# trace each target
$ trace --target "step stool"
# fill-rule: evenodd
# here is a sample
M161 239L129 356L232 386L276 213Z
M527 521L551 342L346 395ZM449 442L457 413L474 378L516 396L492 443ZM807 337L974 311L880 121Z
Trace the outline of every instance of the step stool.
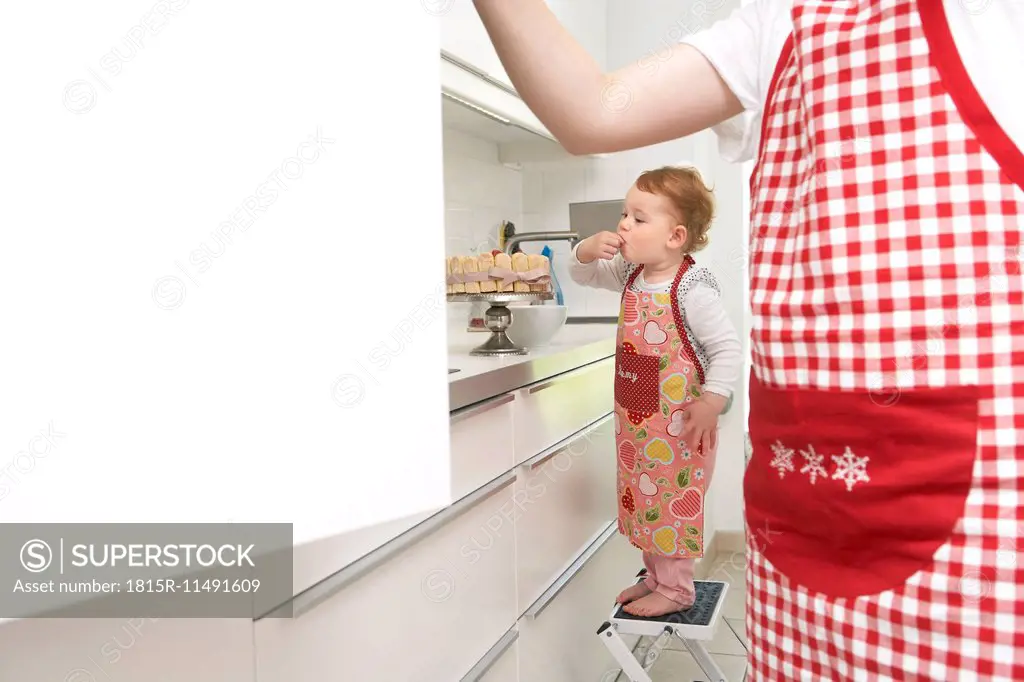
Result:
M729 682L706 648L704 642L710 641L714 637L729 586L727 582L695 580L695 604L687 610L656 617L641 617L624 612L622 605L616 604L609 619L602 624L597 633L631 682L653 682L648 673L663 649L673 636L680 638L710 682ZM655 638L654 642L637 657L626 644L621 635L636 635ZM638 583L644 579L646 568L637 573Z

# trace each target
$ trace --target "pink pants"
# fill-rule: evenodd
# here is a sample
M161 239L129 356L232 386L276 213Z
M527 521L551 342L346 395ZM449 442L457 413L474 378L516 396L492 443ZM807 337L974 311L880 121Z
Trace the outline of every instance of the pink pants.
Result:
M694 581L695 559L671 558L648 552L643 552L643 558L644 564L647 569L647 576L644 582L646 587L679 604L683 608L687 608L695 602L695 592Z

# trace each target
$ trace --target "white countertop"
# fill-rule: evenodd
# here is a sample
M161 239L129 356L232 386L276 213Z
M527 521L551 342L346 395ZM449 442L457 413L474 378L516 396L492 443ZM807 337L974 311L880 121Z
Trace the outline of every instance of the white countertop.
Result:
M607 323L591 324L565 324L548 345L530 349L527 354L507 356L472 356L469 351L487 341L489 332L468 332L465 327L449 327L449 343L448 368L461 370L449 375L449 408L452 412L466 407L601 360L614 356L616 325Z
M448 361L450 369L461 370L448 376L451 382L503 368L565 353L593 343L607 342L613 350L616 331L616 324L568 324L563 326L548 346L531 349L526 355L516 355L491 357L470 355L471 350L485 342L490 337L490 332L469 332L462 328L449 328L449 346Z

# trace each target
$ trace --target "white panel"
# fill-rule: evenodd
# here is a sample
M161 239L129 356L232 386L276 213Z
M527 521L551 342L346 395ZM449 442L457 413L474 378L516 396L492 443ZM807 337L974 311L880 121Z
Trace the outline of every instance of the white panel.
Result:
M269 3L115 0L103 3L24 3L9 5L0 33L8 106L0 138L5 159L0 178L7 191L0 207L0 316L7 331L0 363L0 471L18 476L4 479L2 521L295 521L298 541L329 535L445 503L449 492L443 284L443 203L437 21L416 0L362 4L357 24L347 4L299 0L284 5ZM26 473L9 469L20 450L49 425L65 436ZM383 256L393 244L415 244L416 258L401 257L401 277L381 273L395 264ZM417 182L401 182L400 175L414 158Z
M524 388L519 391L514 406L515 434L515 457L517 464L530 458L612 411L613 407L612 395L614 384L614 358L609 358Z
M518 569L517 576L520 612L525 611L617 515L614 419L610 416L568 444L549 459L523 471L516 483L516 498L519 509L515 521Z
M452 497L456 500L465 496L511 469L514 465L513 394L503 394L481 405L468 408L462 412L453 413L450 430L451 446Z

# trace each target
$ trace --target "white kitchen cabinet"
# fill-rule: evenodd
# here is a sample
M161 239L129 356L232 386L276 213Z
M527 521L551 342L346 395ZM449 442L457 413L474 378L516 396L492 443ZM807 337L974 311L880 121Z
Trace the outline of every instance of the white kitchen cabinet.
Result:
M513 87L474 5L472 0L446 0L445 5L447 12L440 16L441 42L442 50L511 88Z
M525 139L561 149L551 134L514 90L505 84L488 79L488 75L479 73L474 67L460 60L440 55L441 94L490 121L500 123L500 130L510 127L526 132ZM516 141L523 136L508 137L504 132L499 136L486 138L499 143Z
M544 363L511 379L496 374L480 393L453 403L466 406L449 412L452 503L399 535L389 531L378 548L366 547L347 564L335 564L328 579L296 598L294 619L261 618L255 625L255 668L259 682L310 682L331 679L406 682L465 679L475 682L534 682L545 678L522 672L521 627L533 615L559 614L566 597L558 595L566 581L573 583L593 572L585 561L600 545L594 538L614 534L615 496L614 420L611 413L613 360L607 348L595 353L572 351L573 362ZM533 433L536 448L526 457L523 443L520 434ZM631 564L613 582L626 580L637 571ZM592 633L599 622L579 624ZM574 402L578 408L565 411L563 402ZM586 600L580 593L568 599Z
M441 39L441 49L509 87L514 87L471 0L429 0L435 4L441 4L445 13L440 15ZM597 62L602 69L606 67L607 7L606 0L546 0L546 4L566 29Z
M189 3L180 1L133 8L117 3L71 4L53 46L52 97L40 100L39 82L29 77L5 81L12 98L40 105L6 109L3 147L6 158L21 158L28 179L46 173L47 183L23 182L4 198L3 224L25 226L5 250L20 253L0 270L5 291L22 281L33 296L3 310L4 327L37 329L52 345L30 343L30 335L6 335L4 346L20 362L4 367L3 386L19 399L3 423L26 425L6 446L2 467L51 419L59 452L2 502L4 522L127 522L293 520L295 542L315 540L429 508L449 491L442 469L447 458L443 325L423 323L442 285L444 190L437 24L417 2L366 3L357 22L345 3ZM376 256L338 262L341 253L376 254L382 249L382 230L351 229L353 205L395 206L397 196L416 216L416 252L397 277L381 276ZM378 434L420 434L431 447L396 451L389 505L374 505L365 481L375 475ZM47 38L53 9L41 3L25 3L6 21L21 28L3 42L12 54ZM123 64L104 48L120 30L141 31ZM410 158L415 158L416 182L381 182ZM105 332L71 336L59 330L88 321ZM380 322L380 301L394 302L394 320ZM78 229L83 215L100 216L87 230ZM396 413L396 399L416 405ZM141 442L151 443L145 458L138 457ZM375 278L374 296L361 295ZM168 4L182 11L168 18Z
M453 500L458 500L512 468L514 464L513 435L513 411L514 393L505 393L450 414L451 472L451 496Z
M514 624L517 617L515 585L515 538L513 528L513 488L511 475L505 485L500 485L466 511L348 585L343 590L291 619L264 619L256 622L256 665L259 682L320 682L326 679L384 682L421 682L425 680L458 680L470 670Z
M524 461L601 418L613 410L614 367L615 360L611 357L521 389L514 404L515 426L515 455L517 464Z
M604 681L615 679L613 675L603 677L619 667L596 633L598 627L607 619L619 591L629 585L642 565L640 551L633 547L617 531L613 531L598 551L571 577L566 585L535 618L524 616L519 623L519 681L524 682L578 682L583 680ZM623 637L631 647L636 641L636 636Z
M519 156L524 160L567 158L567 154L517 93L471 0L424 0L438 17L441 49L441 74L442 94L489 119L534 134L523 137L503 132L486 136L503 145L501 157L513 163ZM548 0L549 7L566 28L595 59L603 70L606 62L606 1L581 3L577 0Z
M516 484L517 513L515 526L518 564L517 577L520 612L524 612L572 563L617 515L615 477L615 439L612 415L609 414L563 446L544 454L521 469Z
M516 92L503 68L488 34L471 0L444 0L445 13L440 14L441 54L440 72L442 93L450 99L491 120L507 126L511 124L538 137L554 141L550 133ZM511 140L496 139L497 143Z

